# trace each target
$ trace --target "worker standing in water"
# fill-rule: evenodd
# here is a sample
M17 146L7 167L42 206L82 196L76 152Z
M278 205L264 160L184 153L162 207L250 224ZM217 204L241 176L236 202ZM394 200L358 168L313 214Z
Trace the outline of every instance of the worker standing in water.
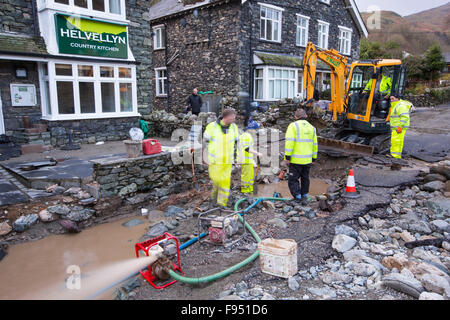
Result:
M409 128L410 124L410 111L412 104L405 100L400 99L396 96L392 95L390 98L391 104L390 118L391 136L391 144L390 155L395 158L400 159L402 158L402 154L406 132Z
M244 128L244 132L239 139L238 158L241 165L241 192L245 194L253 194L253 186L255 181L254 164L254 155L262 158L262 154L253 149L254 145L254 141L253 136L259 128L258 124L254 121L251 118L248 123Z
M306 111L302 109L298 109L295 114L296 121L290 124L287 130L285 138L285 159L286 163L289 167L288 185L291 193L294 198L294 201L301 202L302 205L307 205L308 201L308 196L310 185L310 177L309 179L311 164L317 159L318 153L318 144L316 128L306 121L307 117ZM299 179L301 179L301 186L300 188Z
M239 133L237 125L234 123L236 119L236 111L233 109L226 109L218 120L209 124L206 128L204 135L204 139L208 144L208 153L209 175L213 185L213 189L211 195L212 204L216 204L223 207L227 206L230 193L232 166L234 162L235 151L236 145L239 140Z

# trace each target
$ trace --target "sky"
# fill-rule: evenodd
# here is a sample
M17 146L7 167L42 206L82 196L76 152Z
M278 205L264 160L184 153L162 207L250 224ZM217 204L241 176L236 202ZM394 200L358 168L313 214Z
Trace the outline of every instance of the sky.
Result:
M375 5L379 7L383 10L393 11L403 16L404 16L419 12L440 6L445 4L449 2L448 0L355 0L361 12L367 11L367 8L372 5Z

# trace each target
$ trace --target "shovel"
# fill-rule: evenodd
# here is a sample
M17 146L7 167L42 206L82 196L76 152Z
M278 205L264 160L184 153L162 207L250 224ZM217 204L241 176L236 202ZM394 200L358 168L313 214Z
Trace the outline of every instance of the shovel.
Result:
M194 149L192 148L190 149L191 155L192 172L193 178L193 184L196 191L200 191L199 185L198 184L196 180L195 172L194 161Z

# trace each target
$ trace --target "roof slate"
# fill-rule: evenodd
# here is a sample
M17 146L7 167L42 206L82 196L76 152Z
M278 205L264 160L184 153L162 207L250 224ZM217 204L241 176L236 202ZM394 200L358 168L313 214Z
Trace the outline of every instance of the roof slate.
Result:
M255 52L255 55L262 60L264 64L268 65L272 65L290 67L299 68L303 68L303 57L286 55L282 54L267 53L259 52ZM330 67L323 62L318 60L318 64L317 68L320 70L330 70Z

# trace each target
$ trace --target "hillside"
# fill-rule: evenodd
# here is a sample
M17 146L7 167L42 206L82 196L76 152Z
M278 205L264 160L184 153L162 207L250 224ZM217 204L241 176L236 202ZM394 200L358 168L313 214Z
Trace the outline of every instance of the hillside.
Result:
M450 52L450 2L445 5L408 16L403 17L394 12L386 11L381 12L381 30L369 30L369 39L384 43L390 41L394 41L400 44L402 50L417 55L423 54L432 43L437 42L441 45L443 52ZM367 25L367 20L372 14L363 12L362 16Z

